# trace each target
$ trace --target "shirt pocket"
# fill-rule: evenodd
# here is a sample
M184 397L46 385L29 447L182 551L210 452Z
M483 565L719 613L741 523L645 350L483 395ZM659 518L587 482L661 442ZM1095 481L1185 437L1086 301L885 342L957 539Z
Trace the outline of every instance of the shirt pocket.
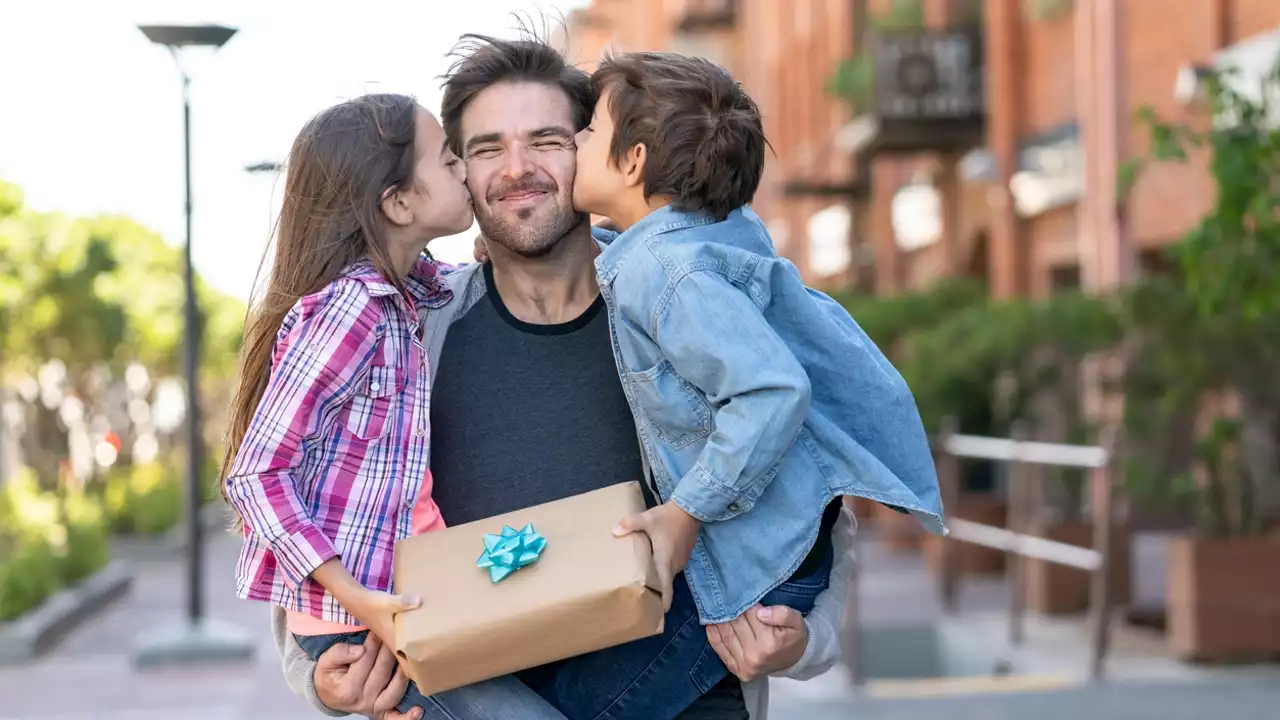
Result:
M361 440L370 441L382 438L393 424L393 414L398 411L399 399L406 382L405 374L400 369L389 366L373 366L358 386L343 411L341 422L347 433Z
M709 436L713 427L711 406L695 387L676 373L670 363L664 359L651 369L627 374L624 379L632 388L644 416L648 419L652 430L659 440L677 450L682 449Z

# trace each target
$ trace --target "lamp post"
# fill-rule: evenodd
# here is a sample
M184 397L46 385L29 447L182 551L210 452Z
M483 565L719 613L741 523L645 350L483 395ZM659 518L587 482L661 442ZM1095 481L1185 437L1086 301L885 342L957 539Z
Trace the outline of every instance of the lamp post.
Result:
M277 173L283 171L283 163L275 161L264 161L248 165L243 169L250 174Z
M185 216L185 239L183 259L185 297L183 370L186 388L187 472L186 534L187 596L186 618L174 627L161 627L152 635L142 638L134 656L134 663L140 667L198 662L236 662L251 659L254 647L236 627L210 622L205 616L203 577L203 525L201 515L201 488L202 446L197 377L200 324L192 256L192 202L189 76L182 63L181 50L190 47L220 48L237 33L234 28L215 25L139 26L139 30L151 41L168 48L181 75L184 132Z

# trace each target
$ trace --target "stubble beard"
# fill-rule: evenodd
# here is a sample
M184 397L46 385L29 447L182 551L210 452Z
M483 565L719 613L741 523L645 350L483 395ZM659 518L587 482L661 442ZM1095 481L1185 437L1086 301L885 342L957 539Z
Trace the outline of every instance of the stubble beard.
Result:
M487 240L495 242L514 253L528 259L534 259L546 256L563 240L566 235L583 221L585 214L558 205L547 209L546 213L540 213L541 207L522 208L509 217L487 208L476 207L477 223Z

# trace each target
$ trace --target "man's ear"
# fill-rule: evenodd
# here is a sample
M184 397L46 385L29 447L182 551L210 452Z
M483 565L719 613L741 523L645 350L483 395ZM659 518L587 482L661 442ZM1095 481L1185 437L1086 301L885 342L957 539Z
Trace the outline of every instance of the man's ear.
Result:
M629 148L624 157L621 166L624 184L628 187L635 187L643 184L645 163L647 158L647 148L643 143L639 143Z
M403 227L412 224L414 218L412 210L405 201L403 194L399 189L393 187L387 189L383 194L380 206L383 213L392 224Z

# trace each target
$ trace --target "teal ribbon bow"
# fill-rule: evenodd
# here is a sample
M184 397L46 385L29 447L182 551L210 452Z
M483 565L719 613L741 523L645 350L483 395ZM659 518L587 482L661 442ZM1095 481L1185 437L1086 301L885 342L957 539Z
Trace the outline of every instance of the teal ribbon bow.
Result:
M546 545L546 539L535 531L532 524L528 523L519 531L509 526L504 525L501 534L485 534L483 539L485 548L475 564L480 568L488 569L492 583L498 583L517 570L532 564L537 561Z

